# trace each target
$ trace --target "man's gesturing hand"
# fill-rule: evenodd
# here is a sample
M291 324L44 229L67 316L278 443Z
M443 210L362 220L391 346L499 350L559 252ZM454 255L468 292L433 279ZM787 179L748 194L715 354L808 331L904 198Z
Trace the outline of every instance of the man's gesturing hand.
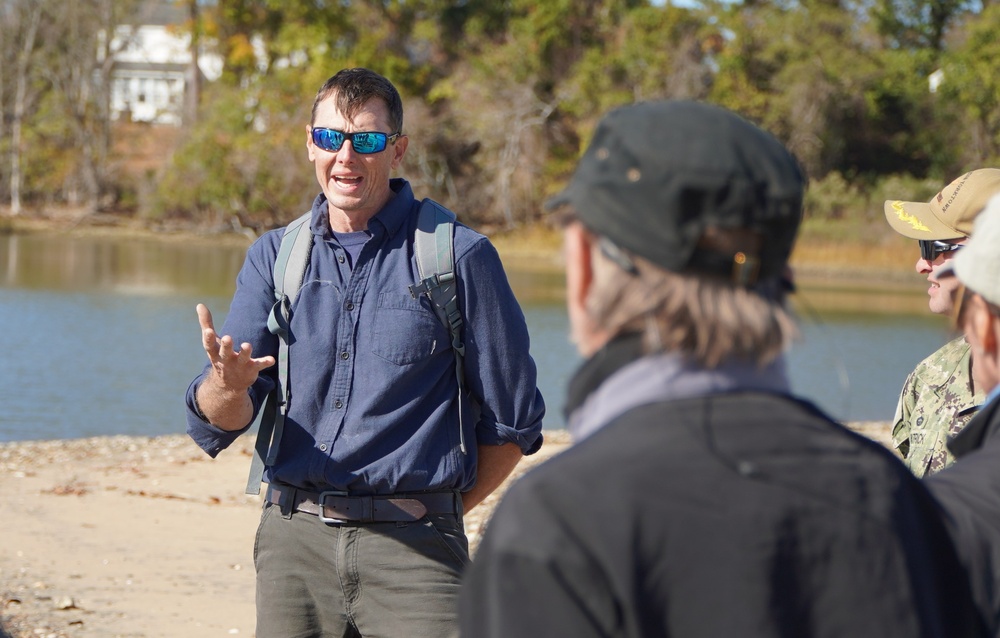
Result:
M252 346L248 343L241 344L239 351L235 351L232 337L226 335L219 337L215 330L211 313L204 304L197 304L197 312L202 333L203 346L212 366L212 371L199 386L196 393L197 404L205 417L213 424L223 429L232 430L242 429L248 425L253 415L253 408L246 391L256 380L260 372L276 363L273 356L252 358Z
M275 361L273 356L258 358L252 358L252 346L248 343L241 343L239 351L235 351L233 339L228 335L219 337L214 328L211 312L204 304L197 304L197 312L202 332L203 345L214 370L214 374L225 388L244 391L256 381L259 372L273 365Z

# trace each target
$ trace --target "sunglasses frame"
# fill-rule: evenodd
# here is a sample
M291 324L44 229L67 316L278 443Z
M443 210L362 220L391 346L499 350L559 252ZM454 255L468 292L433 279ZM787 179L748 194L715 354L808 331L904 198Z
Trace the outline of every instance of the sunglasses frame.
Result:
M954 244L940 240L918 240L921 258L931 262L935 261L940 255L947 253L956 251L961 248L964 244Z
M359 131L350 133L327 127L312 127L310 134L312 141L318 148L331 153L339 152L343 147L345 141L351 141L352 148L356 153L366 155L379 153L385 150L390 142L394 143L401 135L401 131L390 135L379 131ZM365 151L363 147L359 149L355 139L362 136L374 136L376 149ZM335 149L326 144L325 136L327 131L341 136L340 143Z

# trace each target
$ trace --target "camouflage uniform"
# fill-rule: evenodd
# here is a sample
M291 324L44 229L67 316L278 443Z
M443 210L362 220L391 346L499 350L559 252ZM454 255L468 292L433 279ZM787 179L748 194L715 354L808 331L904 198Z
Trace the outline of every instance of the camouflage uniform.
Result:
M921 362L907 378L900 395L892 431L893 446L898 449L906 464L917 477L940 470L954 462L954 458L946 447L947 438L963 429L984 399L984 395L978 391L974 395L971 386L971 359L970 348L963 337L957 337Z

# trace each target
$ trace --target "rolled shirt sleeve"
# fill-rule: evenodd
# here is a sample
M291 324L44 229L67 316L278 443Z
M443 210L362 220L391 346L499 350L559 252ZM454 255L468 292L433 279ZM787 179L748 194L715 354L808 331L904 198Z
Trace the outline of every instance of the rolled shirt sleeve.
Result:
M468 387L481 401L481 411L475 431L477 443L485 445L517 444L525 455L535 453L542 444L542 421L545 411L544 401L537 387L537 369L529 352L530 340L524 315L513 293L496 250L485 237L479 236L465 252L457 256L456 265L460 289L459 298L464 318L465 370ZM455 233L471 232L459 225ZM456 235L456 245L461 246L461 235Z

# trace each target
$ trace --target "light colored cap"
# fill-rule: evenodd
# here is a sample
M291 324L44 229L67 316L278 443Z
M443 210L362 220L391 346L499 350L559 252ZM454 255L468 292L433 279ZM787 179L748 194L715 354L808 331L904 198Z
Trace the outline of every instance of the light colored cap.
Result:
M954 273L962 283L994 305L1000 305L1000 195L993 197L975 220L972 237L950 262Z
M887 221L895 231L906 237L919 240L941 240L956 239L971 236L975 217L984 207L991 196L1000 192L1000 169L986 168L969 172L956 179L943 189L928 203L891 200L885 202L884 210Z

